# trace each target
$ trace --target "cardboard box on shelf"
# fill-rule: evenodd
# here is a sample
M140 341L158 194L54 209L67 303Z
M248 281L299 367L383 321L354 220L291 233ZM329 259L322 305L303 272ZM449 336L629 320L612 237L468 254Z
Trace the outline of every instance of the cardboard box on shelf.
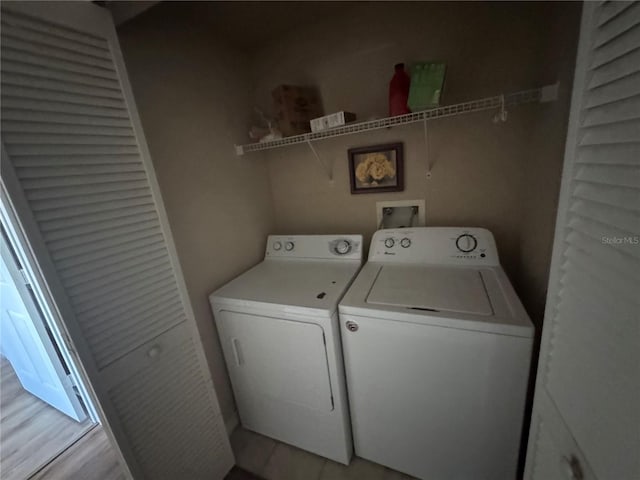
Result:
M316 88L301 86L282 85L274 89L272 93L274 101L276 117L279 129L285 137L310 132L310 120L323 114L319 93Z

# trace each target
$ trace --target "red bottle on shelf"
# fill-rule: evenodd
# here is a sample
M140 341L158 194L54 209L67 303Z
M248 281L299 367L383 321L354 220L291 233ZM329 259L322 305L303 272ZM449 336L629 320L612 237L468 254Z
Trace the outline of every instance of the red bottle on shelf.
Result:
M410 78L404 68L404 63L399 63L394 66L395 70L395 73L389 85L389 115L394 116L403 115L411 112L407 105L410 86Z

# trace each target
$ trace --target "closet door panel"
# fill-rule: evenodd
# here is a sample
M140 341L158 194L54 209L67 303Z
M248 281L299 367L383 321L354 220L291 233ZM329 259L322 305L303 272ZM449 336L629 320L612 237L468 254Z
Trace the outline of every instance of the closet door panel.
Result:
M546 453L537 450L550 444L544 438L555 422L567 430L585 470L590 469L599 480L640 478L640 360L640 316L640 139L640 2L585 2L565 156L565 160L538 373L534 417L531 431L527 478L545 479L545 469L539 464Z
M112 22L107 11L88 2L2 2L2 158L3 184L36 256L90 379L110 428L135 478L170 478L221 479L234 463L177 257Z

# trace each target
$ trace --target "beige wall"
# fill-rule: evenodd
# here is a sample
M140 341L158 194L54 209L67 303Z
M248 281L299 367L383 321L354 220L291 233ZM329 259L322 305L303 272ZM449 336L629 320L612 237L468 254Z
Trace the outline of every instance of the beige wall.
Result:
M433 177L427 181L422 124L316 142L317 152L333 166L334 179L331 183L307 147L303 145L268 151L267 156L278 233L324 233L335 232L371 234L376 229L375 201L402 199L426 199L427 225L482 226L494 231L504 266L535 322L541 326L563 152L580 10L579 3L403 3L386 2L356 5L348 12L313 22L260 49L254 57L255 101L266 108L270 107L270 90L281 83L318 85L326 112L350 110L363 120L387 115L387 90L395 62L440 59L448 64L444 103L453 103L561 81L561 101L552 104L520 106L510 110L507 124L492 124L490 112L429 122L429 155ZM347 165L347 148L396 141L405 142L405 189L403 193L350 195Z
M260 260L263 256L265 236L274 225L266 166L258 156L237 158L233 149L234 140L245 136L251 105L249 101L250 78L245 57L229 48L222 47L204 28L197 28L196 22L184 21L169 6L159 5L121 27L118 32L127 67L163 197L187 286L224 417L228 419L236 410L207 298L209 293Z

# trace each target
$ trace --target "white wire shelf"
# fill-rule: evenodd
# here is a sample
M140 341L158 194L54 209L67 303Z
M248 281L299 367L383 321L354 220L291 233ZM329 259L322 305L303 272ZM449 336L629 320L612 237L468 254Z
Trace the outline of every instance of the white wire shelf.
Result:
M259 142L235 146L237 155L283 147L298 144L309 143L313 141L381 129L396 126L429 121L459 115L484 111L522 104L553 101L557 99L558 83L552 85L516 92L504 95L499 95L471 101L439 107L423 111L397 116L350 124L323 131L303 134L266 142Z

